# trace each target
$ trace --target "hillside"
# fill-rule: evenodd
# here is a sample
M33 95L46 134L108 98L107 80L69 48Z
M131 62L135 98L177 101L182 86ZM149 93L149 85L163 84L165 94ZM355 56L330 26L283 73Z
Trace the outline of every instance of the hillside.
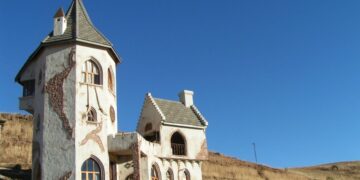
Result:
M360 180L360 161L335 163L301 168L279 169L244 161L239 160L235 158L229 157L213 152L209 152L209 156L208 161L205 161L202 166L204 180ZM26 169L31 168L31 158L32 126L32 117L28 115L10 114L0 113L0 179L6 179L6 177L13 177L9 179L26 179L29 175L30 171Z
M316 166L300 168L280 169L273 168L266 166L244 161L239 160L235 158L228 157L217 153L210 152L208 161L203 163L202 169L203 171L203 179L210 180L281 180L360 180L360 162L345 162L328 164Z

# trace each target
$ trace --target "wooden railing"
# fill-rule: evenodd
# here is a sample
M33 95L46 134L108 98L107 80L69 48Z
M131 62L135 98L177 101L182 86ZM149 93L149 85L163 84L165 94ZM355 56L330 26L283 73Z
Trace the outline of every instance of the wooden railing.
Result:
M171 143L171 146L173 155L185 155L186 153L185 144L181 144Z

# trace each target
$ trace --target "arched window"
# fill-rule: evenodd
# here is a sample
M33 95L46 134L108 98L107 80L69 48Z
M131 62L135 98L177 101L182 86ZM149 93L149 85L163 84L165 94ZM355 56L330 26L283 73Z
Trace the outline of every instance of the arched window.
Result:
M176 132L172 135L171 140L171 146L173 155L186 155L186 145L184 137L178 132Z
M114 76L112 72L111 68L108 68L108 89L113 92L114 92L114 88L115 90L114 85Z
M152 130L152 124L151 123L147 123L145 127L145 132L147 132L151 130Z
M82 77L82 82L90 84L96 84L100 85L100 70L97 64L92 60L89 60L85 62L82 67L82 74L81 79Z
M133 176L135 175L131 174L127 176L125 180L133 180Z
M166 173L166 180L173 180L174 178L173 171L169 168L167 172Z
M151 180L160 180L160 175L158 167L154 164L153 166L152 164L151 173Z
M83 164L81 168L81 179L84 180L98 180L103 179L102 170L102 169L99 164L95 159L91 158L88 158Z
M87 116L87 121L93 122L97 122L97 114L95 109L91 107L90 108L88 111Z

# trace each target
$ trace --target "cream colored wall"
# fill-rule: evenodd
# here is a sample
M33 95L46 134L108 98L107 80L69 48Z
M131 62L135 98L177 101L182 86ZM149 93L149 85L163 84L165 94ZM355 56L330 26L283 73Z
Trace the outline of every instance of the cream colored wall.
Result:
M150 98L147 94L142 109L140 117L137 128L137 132L142 135L144 136L145 134L144 130L147 123L151 123L153 128L152 131L160 131L160 126L162 118L160 114L157 111L155 107L152 103Z
M115 134L117 131L117 118L115 118L115 122L111 122L110 115L110 106L113 106L115 110L115 117L117 117L116 89L115 87L115 92L111 92L108 88L108 68L112 68L114 75L114 82L116 86L116 66L114 61L106 50L83 46L78 44L76 47L77 51L76 56L77 61L76 66L76 92L76 101L75 105L77 122L76 123L75 141L76 147L76 172L77 176L76 179L81 179L81 167L84 161L88 159L92 155L93 155L100 159L104 167L105 173L105 179L109 179L109 158L108 151L107 136ZM81 77L82 67L85 62L91 59L96 62L101 70L101 85L91 85L81 82ZM98 123L87 122L87 106L88 104L96 110ZM101 124L103 126L99 132L94 134L99 137L101 142L97 142L90 138L88 140L85 144L80 144L87 138L86 136L96 129L100 129ZM102 151L100 143L105 148ZM99 110L103 108L103 112Z
M170 168L172 171L174 176L174 180L182 180L183 176L182 175L182 171L183 173L186 169L189 172L191 179L196 180L201 180L202 178L202 174L200 166L201 161L184 160L176 159L165 159L161 158L161 159L155 156L150 154L147 158L148 162L146 165L147 165L147 169L148 170L144 171L143 170L142 179L149 179L150 176L151 178L151 171L150 171L153 164L157 164L159 168L161 177L162 180L166 180L166 173Z
M34 128L34 143L36 148L40 147L41 150L36 150L42 154L33 153L33 158L38 159L41 166L42 179L48 179L59 178L70 172L74 172L70 179L81 179L81 164L92 155L100 159L104 167L107 180L109 177L109 160L107 148L107 136L117 132L117 118L115 118L115 122L111 122L109 110L111 104L115 110L115 117L117 117L116 92L108 90L108 67L112 68L114 82L116 87L116 66L114 61L106 50L87 47L80 45L61 45L46 47L37 57L25 70L20 79L23 80L36 79L35 86L35 94L33 102L35 122L39 122L39 128ZM73 130L72 139L67 139L67 134L63 127L63 122L50 104L49 94L45 92L44 85L52 78L56 75L64 71L65 68L69 67L69 55L73 47L76 47L76 63L63 83L62 94L63 92L63 110ZM96 59L102 70L102 86L86 85L80 82L82 66L84 62L91 58ZM102 124L101 131L95 134L99 137L104 149L102 150L97 142L91 139L81 145L87 134L99 127L100 124L95 124L86 122L86 108L87 102L97 110L97 118ZM43 82L39 83L38 80L40 69L42 69L43 75ZM100 104L99 105L96 97L95 88L97 92ZM89 89L89 102L87 98L87 89ZM36 159L33 163L33 169L37 169L35 167ZM100 106L104 110L103 114L100 110ZM34 176L34 179L38 178Z
M162 155L166 157L180 157L172 155L171 142L171 136L176 132L180 132L178 133L182 134L185 139L186 145L186 154L185 158L192 159L196 159L198 158L198 154L201 152L203 143L205 142L206 144L206 138L205 133L203 129L198 129L179 127L170 126L166 125L162 125L161 128L161 132L160 130L161 135Z

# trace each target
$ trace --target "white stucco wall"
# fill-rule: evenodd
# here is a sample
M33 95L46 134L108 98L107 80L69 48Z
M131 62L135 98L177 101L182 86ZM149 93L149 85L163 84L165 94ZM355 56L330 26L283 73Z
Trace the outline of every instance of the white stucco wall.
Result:
M183 137L185 139L186 147L186 156L183 158L192 159L199 159L198 154L201 152L203 144L206 143L205 129L197 129L181 127L170 126L166 125L162 125L161 128L161 132L160 130L161 135L162 155L166 157L173 157L180 158L182 157L172 155L171 142L171 137L175 132L179 132Z
M76 179L81 179L81 167L84 161L86 161L92 155L100 159L104 167L105 173L105 180L109 179L109 156L108 151L107 136L115 134L117 131L117 118L116 87L115 89L115 93L108 88L108 68L111 68L114 75L114 82L116 86L116 66L114 61L106 50L83 46L78 44L76 47L76 57L77 61L76 68L76 106L75 104L77 122L76 123L75 141L76 147ZM86 84L81 81L81 77L82 67L85 62L90 59L96 62L96 63L100 69L101 75L101 85L94 85ZM93 134L98 136L105 150L101 150L101 145L97 142L90 138L85 144L82 144L87 135L96 129L100 129L99 126L102 126L100 132ZM87 105L93 107L97 113L97 123L87 122L87 112L88 110ZM110 105L115 109L115 122L112 122L110 118Z
M140 116L140 118L137 127L137 132L142 135L144 136L148 132L145 132L145 128L146 124L151 123L152 125L152 130L149 132L157 131L160 131L160 127L162 118L160 114L157 111L150 98L152 98L150 96L146 95L145 99Z
M107 136L117 132L117 115L116 90L111 92L108 88L108 67L113 73L113 82L116 87L116 66L114 61L106 50L87 47L82 45L69 44L65 45L50 46L43 49L25 70L20 78L20 81L35 79L35 94L33 102L35 124L34 129L34 135L35 149L34 158L39 159L41 167L41 179L56 179L62 177L68 173L72 173L71 179L81 179L81 164L92 155L100 159L104 167L106 179L109 179L109 160L107 147ZM62 92L63 94L63 111L73 129L72 139L67 138L67 132L63 126L63 122L57 113L51 105L49 95L45 89L45 85L54 77L65 70L69 65L69 54L74 46L76 50L75 58L77 62L63 82ZM96 59L102 72L102 85L98 86L82 84L80 80L81 76L82 64L91 58ZM104 149L99 148L99 144L90 138L86 143L81 144L87 135L92 131L99 127L99 124L87 123L86 110L87 101L91 107L96 108L98 122L103 124L100 132L96 133L103 145ZM110 121L110 106L113 106L115 113L115 122ZM98 101L96 97L95 88L97 91ZM41 75L42 82L38 80ZM40 178L34 176L34 179ZM40 68L42 73L40 76ZM103 111L100 111L100 106Z

